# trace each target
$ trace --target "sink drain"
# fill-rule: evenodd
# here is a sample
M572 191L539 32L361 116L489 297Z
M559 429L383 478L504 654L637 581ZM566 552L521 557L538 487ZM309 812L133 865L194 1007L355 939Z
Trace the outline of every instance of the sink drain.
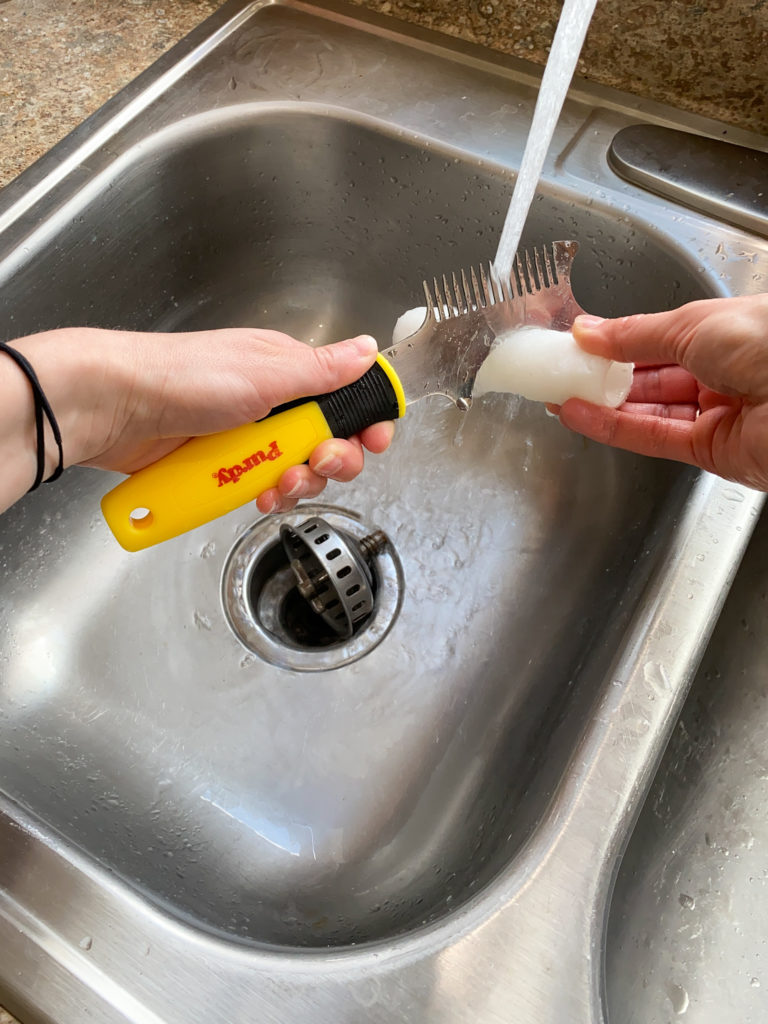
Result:
M374 607L376 588L373 572L373 558L386 548L388 541L383 531L376 531L359 542L346 532L335 529L327 520L313 515L296 529L285 523L280 526L281 541L296 580L298 591L309 603L311 609L325 621L339 637L350 638L356 630L370 615Z
M222 581L222 600L227 621L240 642L253 653L276 666L302 671L325 671L353 662L373 649L389 631L399 611L402 594L402 569L395 552L378 531L368 527L352 513L332 506L305 506L295 513L261 519L241 536L227 558ZM313 594L297 573L289 555L296 555L295 539L310 519L327 523L338 539L326 556L348 541L342 555L357 554L357 569L365 578L366 606L350 617L346 636L340 636L338 624L316 598L323 593L315 577Z

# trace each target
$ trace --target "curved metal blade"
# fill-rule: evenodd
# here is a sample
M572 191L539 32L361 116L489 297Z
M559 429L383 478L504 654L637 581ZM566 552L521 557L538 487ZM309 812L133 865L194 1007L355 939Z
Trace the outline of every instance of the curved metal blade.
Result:
M383 354L393 365L403 386L407 405L431 394L443 394L465 410L470 407L476 376L498 334L531 324L566 331L582 310L573 297L570 281L571 264L578 250L576 241L557 241L548 245L518 252L509 281L501 281L491 264L423 282L427 313L423 324L416 332L386 350Z

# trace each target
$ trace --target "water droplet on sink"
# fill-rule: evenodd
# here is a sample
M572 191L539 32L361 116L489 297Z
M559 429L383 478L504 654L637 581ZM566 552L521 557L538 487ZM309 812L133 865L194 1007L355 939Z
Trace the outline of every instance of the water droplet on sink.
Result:
M724 498L730 501L737 502L743 502L745 497L744 493L734 488L729 488L722 491L722 493Z
M695 909L695 898L686 893L680 893L678 899L681 906L687 909L691 910Z
M195 624L199 629L212 630L212 625L211 620L204 614L196 610L193 616Z
M682 1015L686 1013L689 1006L689 997L686 989L681 986L676 984L669 985L668 995L672 1004L673 1012L677 1015Z
M653 662L649 662L645 664L643 669L645 681L651 685L656 692L660 693L667 693L671 691L671 685L666 671L663 665Z
M92 947L92 936L86 936L80 940L79 945L82 950L89 951Z

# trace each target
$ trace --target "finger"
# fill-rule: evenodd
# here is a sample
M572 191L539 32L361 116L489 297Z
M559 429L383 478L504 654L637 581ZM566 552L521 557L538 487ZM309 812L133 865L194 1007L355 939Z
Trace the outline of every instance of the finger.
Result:
M280 505L282 498L277 488L270 488L258 496L256 500L256 504L258 509L262 514L266 515L282 511Z
M290 467L281 476L276 487L262 493L257 500L257 507L265 514L288 511L294 507L299 500L318 496L324 489L329 478L348 483L362 471L364 460L362 445L358 439L345 440L334 438L317 446L310 457L309 464Z
M277 489L280 496L281 508L287 499L294 503L301 499L317 497L325 488L327 483L327 478L320 476L312 471L308 465L301 465L287 470L278 481Z
M632 385L628 398L629 402L660 403L699 403L699 384L689 372L678 366L666 366L650 368L635 368Z
M256 503L259 510L263 514L272 514L286 512L292 510L300 500L317 497L325 489L328 479L320 477L312 472L307 465L290 467L282 476L277 486L262 493L257 499Z
M701 300L670 311L652 314L641 314L615 319L602 319L591 316L578 316L573 325L573 335L579 345L586 351L614 360L639 363L685 365L685 353L696 329L712 312L711 300Z
M378 351L375 339L366 335L318 347L295 343L287 348L284 336L262 332L256 339L270 341L270 349L259 351L259 383L268 390L272 407L300 398L334 391L357 380L372 366Z
M578 399L570 399L560 408L560 420L565 426L598 442L644 455L670 459L694 465L699 465L694 453L693 442L694 422L633 412L630 404L617 410L594 405Z
M261 509L261 497L257 501L257 507L266 514L279 514L291 511L296 507L299 502L300 498L288 498L276 492L276 496L271 502L267 510Z
M671 404L661 403L650 403L628 402L621 406L621 410L635 416L654 416L660 418L688 420L695 420L699 412L699 403L675 403Z
M349 440L333 439L318 446L310 457L309 464L291 467L284 472L278 482L275 495L277 507L273 507L272 511L285 511L293 507L301 499L317 497L325 488L329 479L348 483L362 471L364 460L362 445L357 438Z
M365 429L358 438L347 440L334 438L317 446L310 457L309 464L291 467L285 471L278 482L277 487L268 489L257 498L256 504L262 515L289 511L303 498L312 498L320 494L325 487L328 479L349 482L362 471L364 463L363 445L375 454L386 450L394 433L394 424L389 420Z
M296 397L322 393L336 390L359 379L372 365L378 353L378 347L376 342L371 336L363 335L352 339L318 347L304 346L294 352L300 353L306 366L307 377L302 383L302 390L297 393ZM302 366L302 374L306 368Z
M334 438L324 442L317 446L310 456L309 466L312 471L323 478L331 478L337 481L346 482L351 481L363 470L364 458L362 444L359 438L354 437L348 440Z
M392 441L395 431L395 423L391 421L384 421L365 428L359 435L361 441L364 447L369 451L376 454L380 454L387 450Z
M726 395L708 388L701 388L699 396L699 404L702 412L706 412L716 408L728 408L737 409L741 408L743 404L741 399Z

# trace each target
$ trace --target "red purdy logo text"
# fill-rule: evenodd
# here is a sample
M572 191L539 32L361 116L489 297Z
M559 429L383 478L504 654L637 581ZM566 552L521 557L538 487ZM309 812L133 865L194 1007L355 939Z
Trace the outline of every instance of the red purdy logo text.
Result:
M266 451L259 450L251 454L240 463L229 467L223 467L212 473L213 478L217 480L219 488L229 483L237 483L244 474L267 461L274 461L281 457L283 453L279 448L276 440L270 443Z

